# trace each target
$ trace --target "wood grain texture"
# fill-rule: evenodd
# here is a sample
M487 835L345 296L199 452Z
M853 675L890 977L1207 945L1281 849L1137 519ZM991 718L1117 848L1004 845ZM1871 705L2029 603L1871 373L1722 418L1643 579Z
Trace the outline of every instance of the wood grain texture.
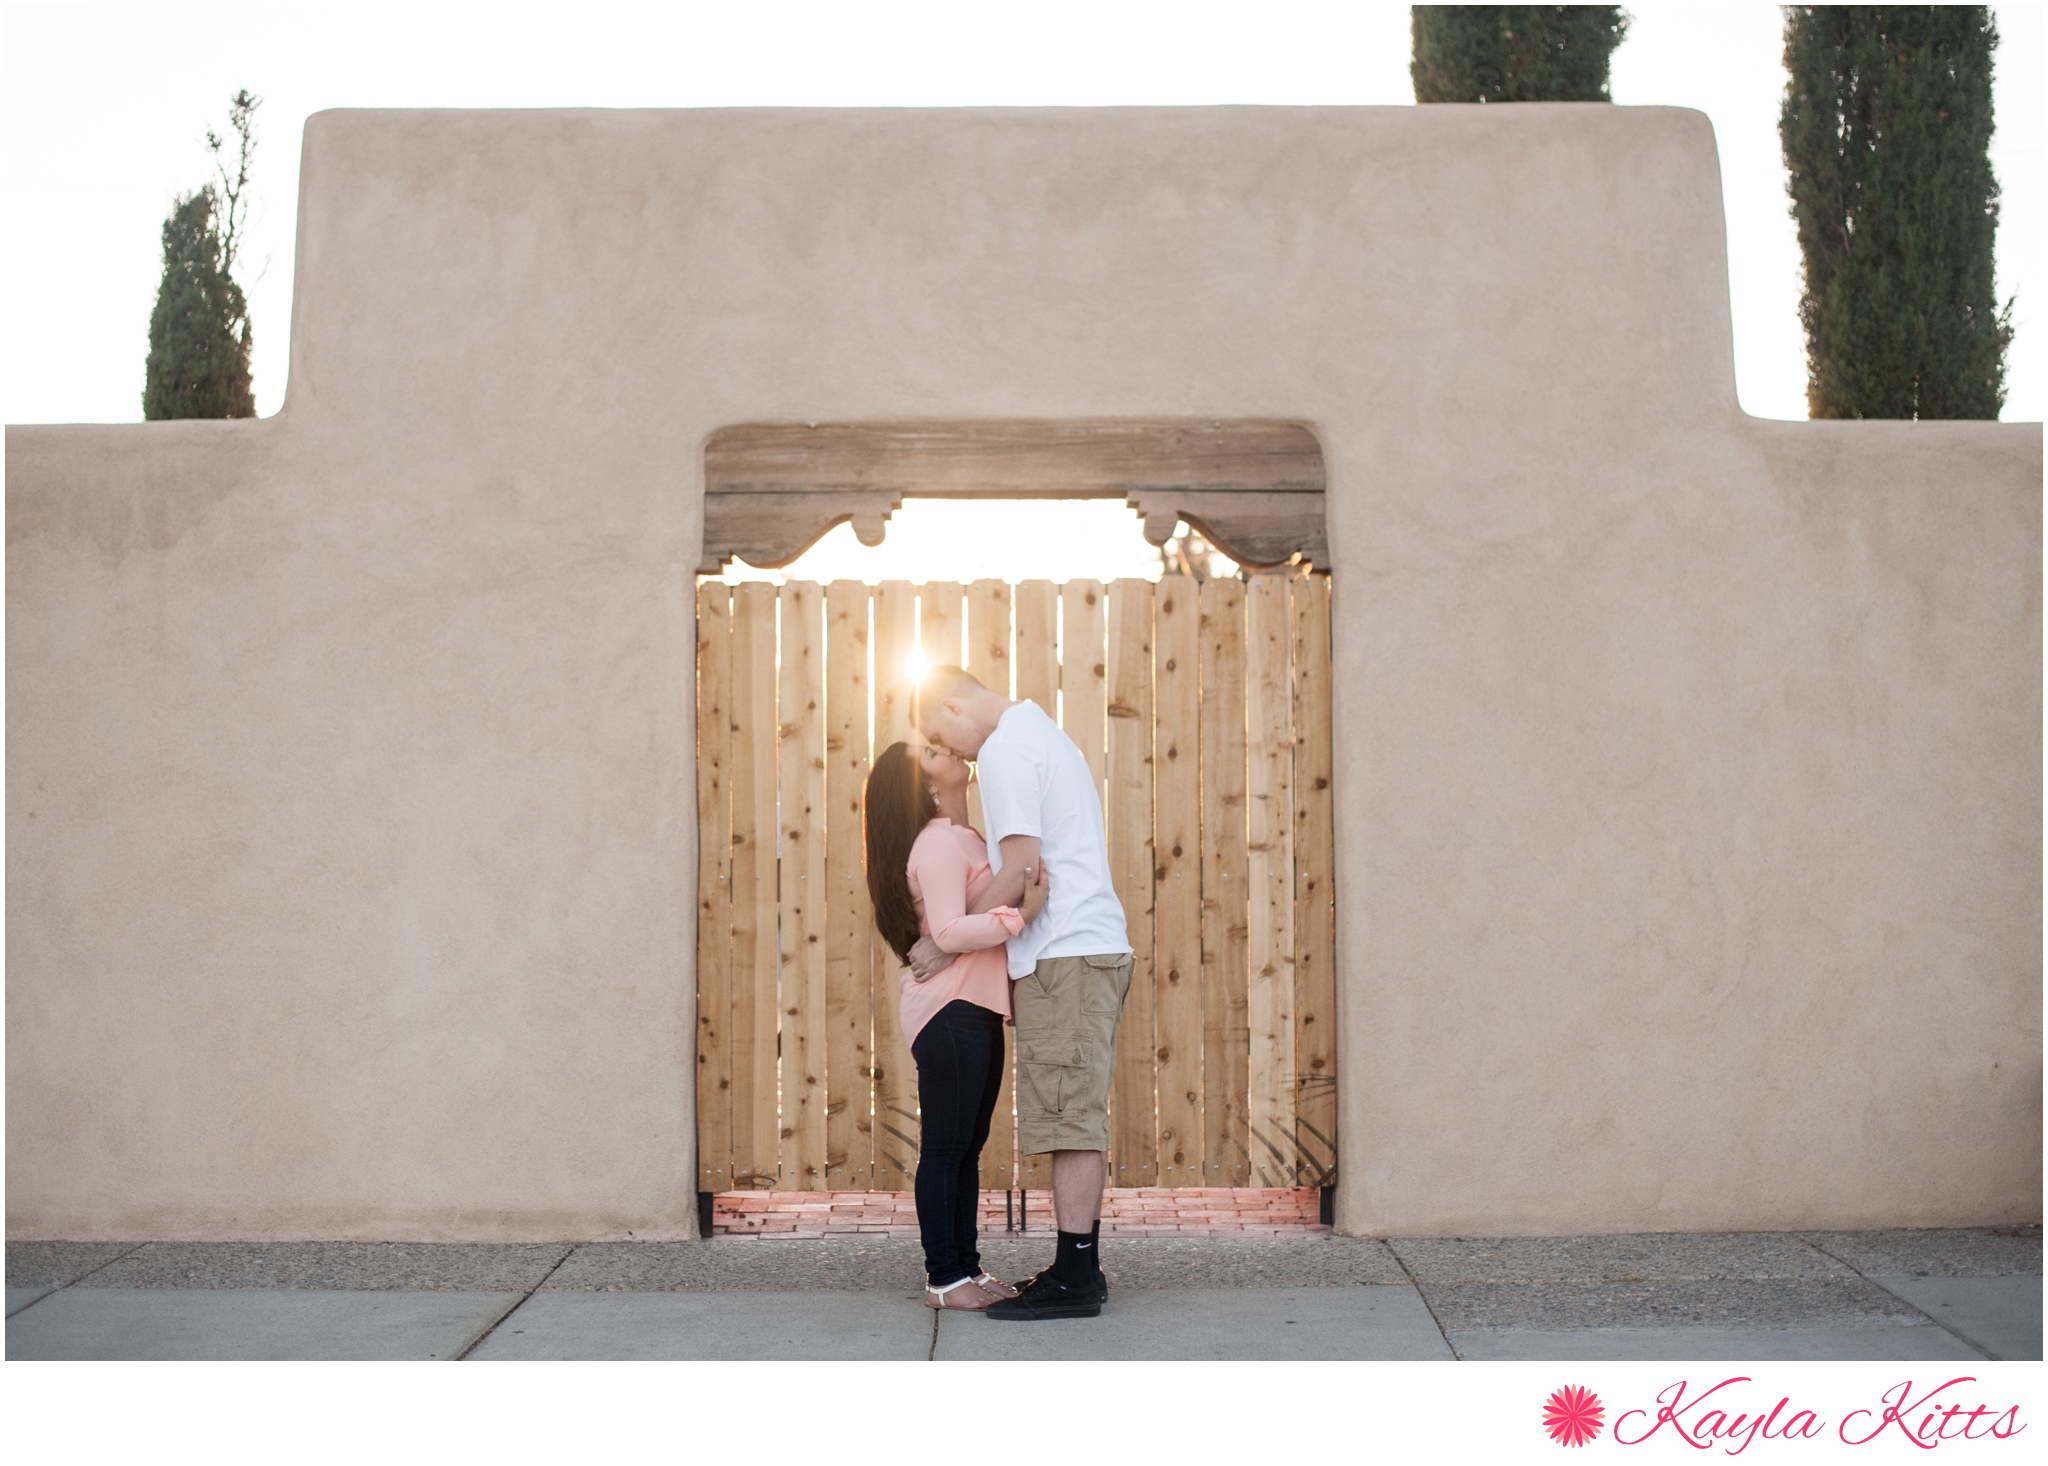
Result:
M819 1190L826 1186L826 845L823 590L817 583L792 581L780 589L779 754L781 1019L780 1074L782 1152L779 1183L784 1189Z
M731 737L731 587L714 581L699 586L697 593L697 791L698 809L697 1000L697 1081L698 1190L717 1193L731 1189L732 1145L732 1098L729 1032L732 1015L731 809L728 779Z
M763 583L742 583L734 588L733 685L733 1010L732 1028L734 1161L734 1188L772 1188L778 1180L779 1151L777 966L778 939L776 587Z
M1228 580L1204 584L1201 595L1203 743L1202 796L1203 883L1202 892L1202 985L1205 1154L1205 1176L1209 1185L1242 1186L1251 1184L1247 1143L1248 1032L1246 961L1247 933L1245 599L1243 582Z
M867 1190L872 1181L872 1020L869 948L872 914L864 873L860 800L869 764L869 590L859 582L835 581L826 589L825 826L826 854L826 1189Z
M1016 419L832 424L772 423L732 425L713 432L705 446L706 494L819 493L1018 498L1121 498L1142 489L1229 492L1321 493L1326 485L1323 459L1314 433L1298 423L1261 419Z
M735 556L754 568L778 568L790 564L835 525L851 520L863 544L878 545L884 538L886 521L901 502L901 494L851 491L803 492L707 493L704 498L704 552L697 571L705 575L718 575Z
M916 587L905 581L884 581L876 586L873 593L872 664L874 715L872 753L878 755L898 740L915 745L917 738L912 722L914 688L908 670L916 641Z
M1153 703L1152 656L1153 584L1139 579L1114 581L1109 594L1107 758L1108 767L1107 850L1116 893L1123 906L1135 958L1130 989L1118 1034L1112 1090L1112 1149L1109 1184L1116 1186L1159 1186L1153 1051L1152 950L1153 910Z
M873 1185L880 1190L907 1190L912 1187L920 1141L915 1070L900 1024L900 981L903 968L870 923L874 1044ZM916 735L910 725L911 685L904 671L916 646L917 592L906 582L883 582L875 589L873 635L876 688L876 758L898 740L916 746Z
M1011 658L1011 586L1002 580L984 579L972 583L967 592L966 669L991 690L1006 698L1012 695Z
M1266 574L1250 578L1247 596L1248 767L1248 1116L1253 1184L1291 1186L1295 1171L1294 1130L1292 697L1288 666L1292 639L1286 575Z
M1336 1185L1337 1067L1331 697L1331 587L1327 576L1305 576L1290 580L1295 731L1294 784L1295 938L1295 1037L1297 1185Z
M919 587L919 650L929 665L947 664L965 666L963 650L965 587L958 583L932 582Z
M1060 678L1062 728L1080 749L1095 778L1099 794L1104 792L1107 775L1106 730L1108 691L1106 632L1108 598L1104 585L1094 580L1073 580L1062 585L1060 600L1061 627Z
M1005 581L984 579L974 582L967 591L966 669L991 690L1006 697L1011 696L1011 586ZM1015 1156L1014 1075L1007 1030L1004 1034L1005 1054L1001 1085L990 1133L981 1155L980 1184L984 1189L1009 1189L1015 1186ZM982 812L978 785L969 785L969 824L986 835L987 827Z
M1157 1108L1158 1183L1169 1187L1205 1184L1202 1076L1201 931L1201 733L1199 583L1186 575L1164 576L1154 590L1153 879L1152 960Z
M1177 520L1187 522L1243 566L1252 570L1280 566L1297 554L1312 564L1327 564L1328 554L1325 530L1325 496L1321 493L1257 492L1206 492L1177 489L1138 491L1128 497L1133 508L1145 519L1147 540L1163 544Z
M1049 717L1059 721L1059 663L1058 638L1059 586L1047 580L1019 581L1012 596L1014 656L1014 697L1035 702Z

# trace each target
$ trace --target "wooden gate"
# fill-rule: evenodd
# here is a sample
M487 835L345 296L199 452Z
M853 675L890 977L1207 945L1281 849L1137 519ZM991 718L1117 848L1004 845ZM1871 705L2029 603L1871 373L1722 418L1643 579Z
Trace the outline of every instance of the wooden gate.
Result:
M701 583L698 592L698 1110L700 1189L909 1190L919 1152L916 1077L897 1019L898 963L873 929L862 864L860 794L872 751L909 740L911 659L960 663L992 689L1040 703L1079 745L1103 789L1109 856L1137 960L1112 1082L1112 1186L1331 1186L1337 1181L1328 577L1275 571L1243 581L1145 580L948 584ZM1016 1156L1008 1075L981 1173L984 1188L1049 1187L1049 1158Z

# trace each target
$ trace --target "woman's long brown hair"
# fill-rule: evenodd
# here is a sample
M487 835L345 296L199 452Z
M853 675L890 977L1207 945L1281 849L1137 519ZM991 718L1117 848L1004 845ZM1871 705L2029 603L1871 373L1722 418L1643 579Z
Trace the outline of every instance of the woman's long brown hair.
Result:
M907 964L910 950L920 937L920 925L908 883L908 858L917 836L938 813L936 801L923 779L918 757L907 743L898 741L877 756L864 786L862 807L867 883L878 931L900 960Z

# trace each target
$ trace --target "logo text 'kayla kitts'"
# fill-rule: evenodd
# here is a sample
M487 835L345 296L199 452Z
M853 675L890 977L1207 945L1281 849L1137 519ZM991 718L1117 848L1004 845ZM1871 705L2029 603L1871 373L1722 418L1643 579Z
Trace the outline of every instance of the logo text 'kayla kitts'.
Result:
M1740 1454L1755 1442L1817 1438L1828 1429L1828 1421L1812 1409L1794 1408L1788 1395L1780 1398L1766 1410L1735 1410L1744 1400L1734 1387L1753 1383L1751 1376L1730 1377L1689 1398L1690 1381L1678 1381L1658 1394L1656 1415L1641 1409L1624 1410L1613 1422L1613 1440L1624 1447L1642 1444L1667 1429L1695 1448L1708 1449L1719 1443L1729 1455ZM1913 1380L1904 1381L1883 1392L1880 1408L1851 1410L1836 1427L1839 1440L1848 1445L1867 1445L1896 1433L1924 1450L1949 1440L2009 1439L2027 1428L2018 1418L2019 1408L1967 1403L1966 1387L1976 1382L1976 1376L1957 1376L1918 1394ZM1552 1438L1574 1446L1598 1431L1597 1423L1581 1440L1565 1440L1553 1429Z

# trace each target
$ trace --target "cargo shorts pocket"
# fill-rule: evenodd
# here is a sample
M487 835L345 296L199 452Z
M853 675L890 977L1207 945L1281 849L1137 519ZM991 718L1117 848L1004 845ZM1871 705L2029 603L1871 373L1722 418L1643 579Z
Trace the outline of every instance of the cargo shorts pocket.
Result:
M1134 958L1128 954L1113 955L1090 955L1082 959L1089 971L1089 981L1082 995L1082 1011L1090 1015L1119 1017L1127 1000L1134 964Z
M1059 1116L1071 1100L1079 1097L1084 1088L1087 1068L1086 1048L1079 1033L1055 1031L1017 1040L1017 1056L1020 1117L1026 1113L1050 1117Z

